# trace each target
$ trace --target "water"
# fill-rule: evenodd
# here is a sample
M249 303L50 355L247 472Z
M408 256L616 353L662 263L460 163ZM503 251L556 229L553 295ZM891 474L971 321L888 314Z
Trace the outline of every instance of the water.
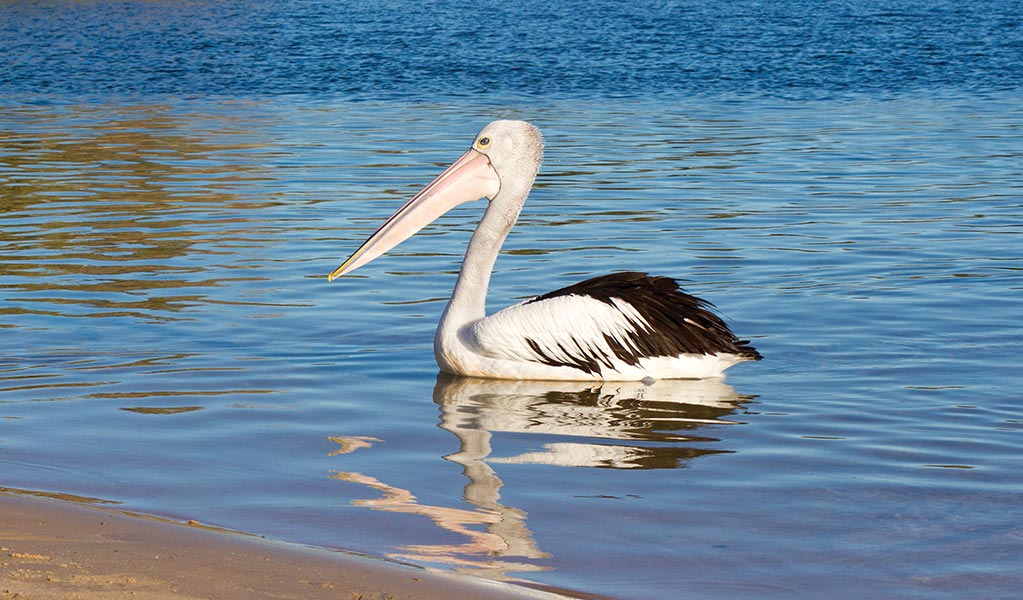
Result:
M1010 2L790 3L605 3L427 7L372 3L0 3L0 405L0 486L113 501L128 509L200 521L296 542L351 550L583 595L619 598L1013 598L1023 593L1020 516L1023 419L1019 370L1023 211L1023 24ZM528 118L544 129L549 149L537 185L496 266L490 309L603 272L638 269L683 278L689 290L715 301L740 335L751 338L766 360L734 367L725 381L603 385L479 381L437 376L431 338L480 207L468 204L352 277L328 284L325 277L395 208L462 152L479 126L497 117Z

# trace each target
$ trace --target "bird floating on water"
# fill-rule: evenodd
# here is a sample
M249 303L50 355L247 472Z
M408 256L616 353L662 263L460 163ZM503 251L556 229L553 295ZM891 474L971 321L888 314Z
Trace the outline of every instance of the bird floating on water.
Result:
M498 120L487 125L476 135L470 149L400 208L343 263L327 277L331 281L371 262L457 205L486 197L490 201L469 243L454 291L439 323L434 342L435 358L442 371L457 375L504 379L637 381L642 379L719 378L725 369L739 362L762 359L748 341L737 339L709 302L685 293L674 279L630 271L600 276L527 300L487 316L484 305L492 270L502 244L517 219L539 169L544 145L539 129L524 121Z

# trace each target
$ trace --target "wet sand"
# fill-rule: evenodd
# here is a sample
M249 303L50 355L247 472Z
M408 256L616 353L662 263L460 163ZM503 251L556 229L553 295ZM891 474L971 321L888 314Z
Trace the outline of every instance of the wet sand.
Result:
M270 542L257 537L126 513L112 509L0 492L0 600L56 599L79 600L109 600L129 597L141 600L242 599L377 600L477 598L487 600L522 600L526 598L563 598L558 595L412 567L354 555Z

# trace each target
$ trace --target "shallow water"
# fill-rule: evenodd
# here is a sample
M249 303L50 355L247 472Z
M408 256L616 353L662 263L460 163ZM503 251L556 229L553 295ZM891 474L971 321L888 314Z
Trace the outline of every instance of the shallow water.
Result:
M588 595L622 598L1015 597L1022 591L1020 509L1023 420L1017 359L1022 333L1023 150L1019 74L999 68L1019 28L992 2L981 25L1003 33L970 63L948 49L943 80L926 70L899 79L877 46L815 88L749 71L730 87L706 73L701 95L685 94L681 65L664 66L663 55L620 57L650 90L623 95L591 58L547 94L520 95L530 68L491 83L505 94L468 96L443 91L460 80L487 87L475 70L414 76L439 42L428 27L419 53L403 58L407 82L360 70L360 91L295 82L302 96L274 94L278 80L241 77L212 97L213 75L103 78L106 67L90 61L96 94L85 93L81 70L42 91L44 74L8 80L0 122L0 486L117 501L126 508L200 521L296 542L356 551ZM529 118L544 129L548 148L537 184L495 270L490 296L491 309L606 271L639 270L680 277L690 291L713 301L741 336L751 338L766 360L734 367L725 381L587 385L469 380L437 375L431 338L481 206L467 204L354 276L328 284L325 278L389 213L465 149L478 127L496 117ZM124 28L171 27L180 21L162 13ZM955 9L947 7L921 23L926 31L948 23ZM588 19L576 42L626 17L612 14L603 27ZM855 74L873 62L883 80L869 86ZM17 3L3 6L23 20L37 14ZM304 4L313 25L334 22ZM716 13L700 23L747 22ZM365 8L367 24L392 18ZM886 32L901 18L876 17ZM48 55L51 77L64 64ZM956 73L993 74L979 82ZM176 82L192 94L159 88Z

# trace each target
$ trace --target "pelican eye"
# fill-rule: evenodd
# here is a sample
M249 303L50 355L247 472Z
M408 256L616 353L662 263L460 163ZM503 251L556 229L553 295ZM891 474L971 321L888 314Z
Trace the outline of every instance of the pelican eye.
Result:
M483 150L487 148L491 145L491 137L483 136L477 140L477 148Z

